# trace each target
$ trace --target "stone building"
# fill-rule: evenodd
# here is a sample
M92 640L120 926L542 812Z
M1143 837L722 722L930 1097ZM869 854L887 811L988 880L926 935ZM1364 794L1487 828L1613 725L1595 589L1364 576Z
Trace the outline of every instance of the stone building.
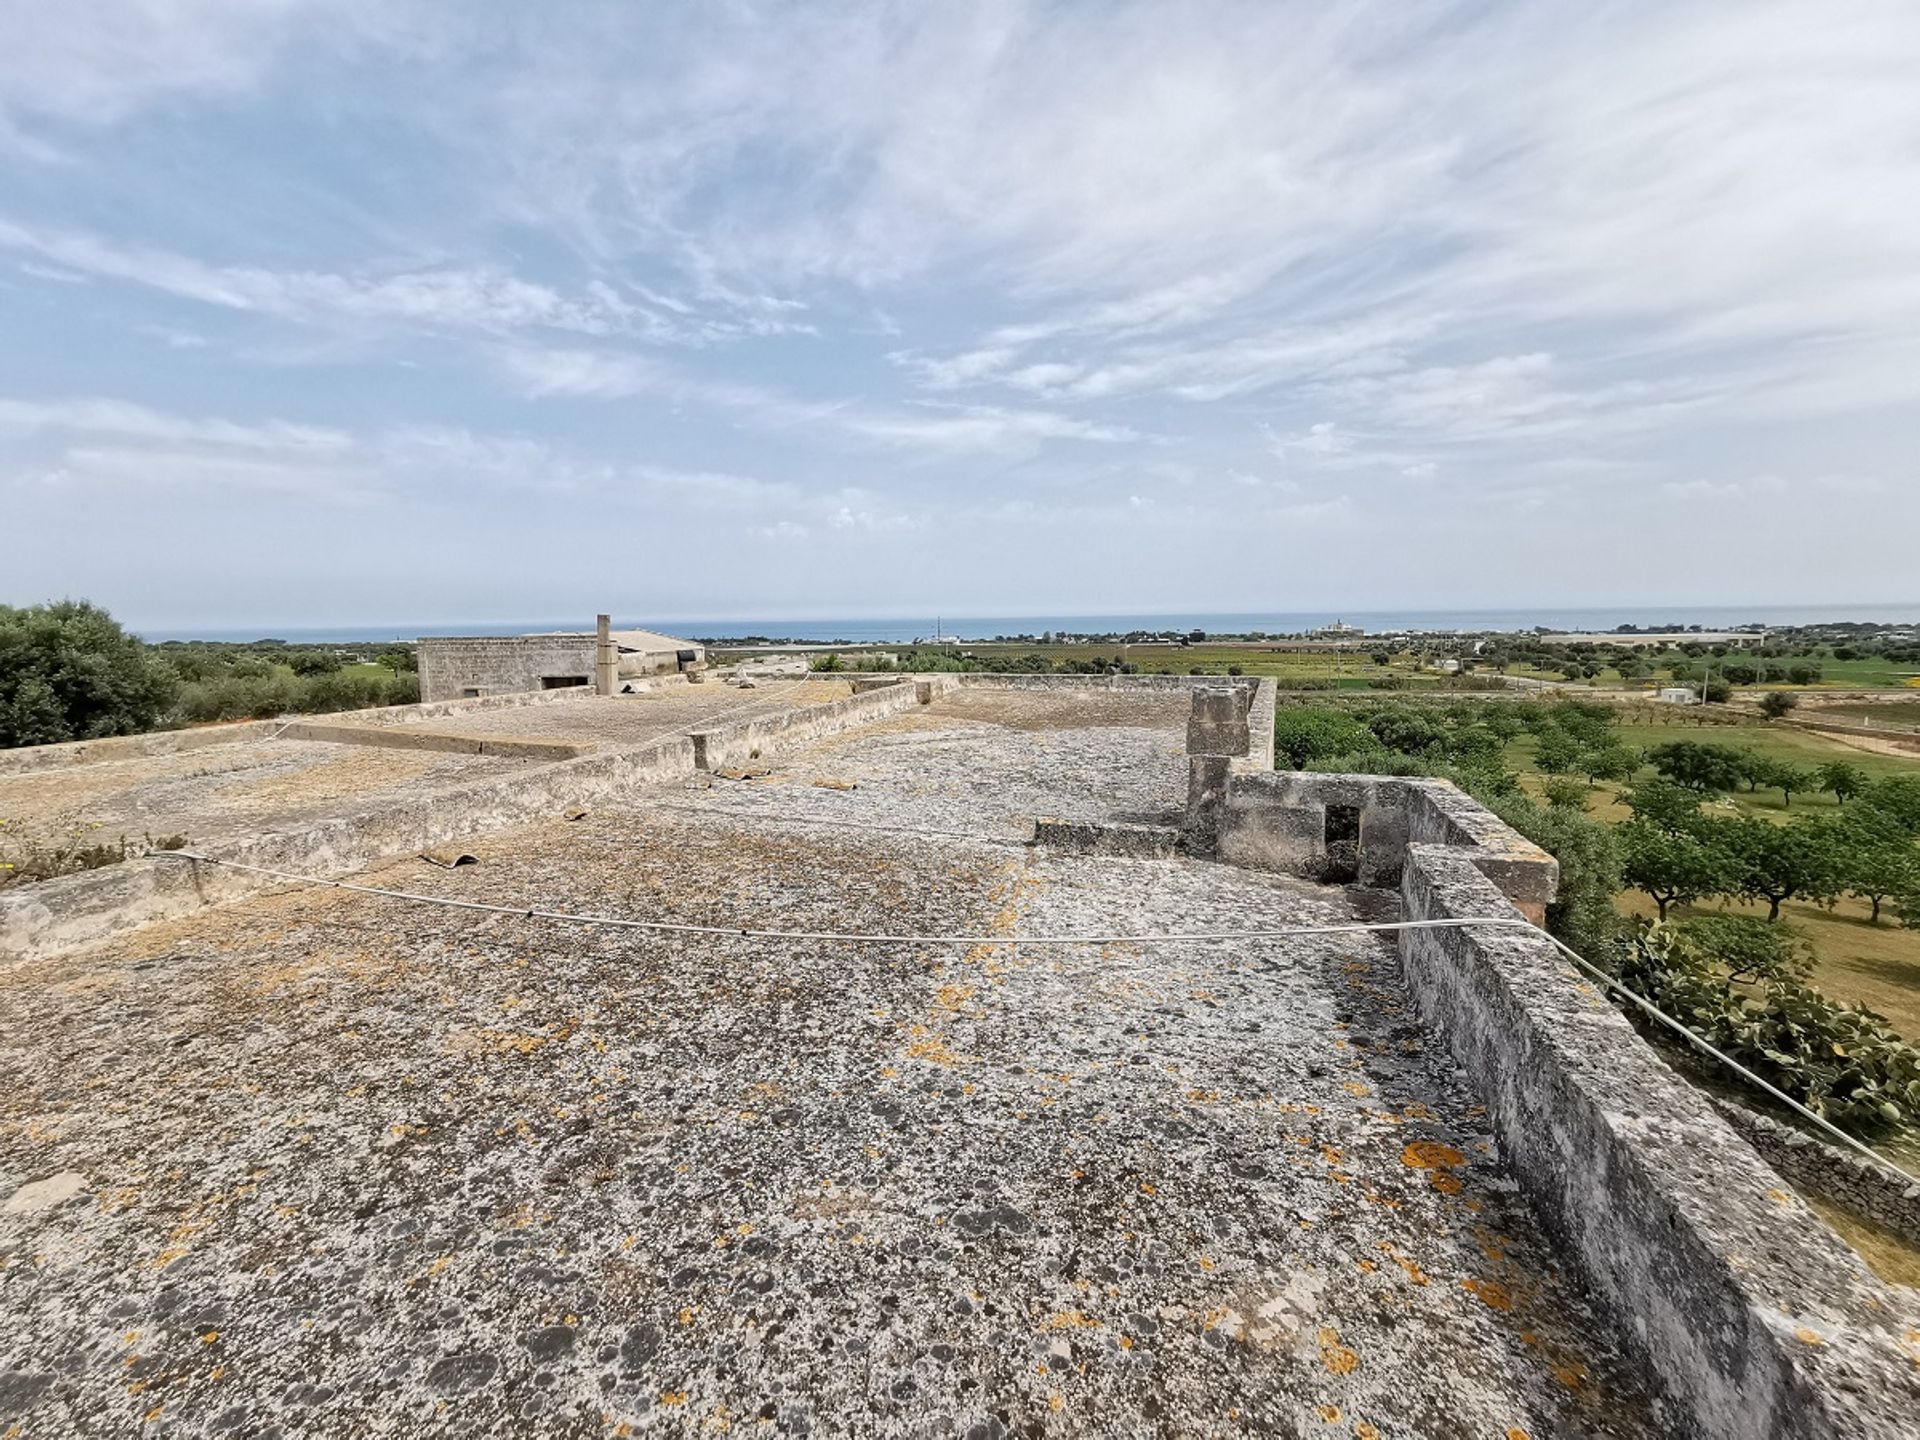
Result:
M514 636L422 637L417 645L422 701L434 702L499 694L592 685L594 676L596 637L593 631L536 633ZM700 668L705 662L705 648L695 642L646 630L619 629L609 632L617 650L617 677L622 681Z

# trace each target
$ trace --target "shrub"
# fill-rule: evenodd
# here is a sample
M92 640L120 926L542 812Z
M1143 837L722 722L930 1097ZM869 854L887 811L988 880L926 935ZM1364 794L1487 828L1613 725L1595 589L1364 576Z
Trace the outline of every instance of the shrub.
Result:
M179 687L176 673L100 608L84 602L66 601L20 609L0 605L0 747L53 743L135 733L159 726Z
M1569 776L1553 776L1546 781L1543 788L1548 807L1558 810L1585 811L1589 786Z
M1920 1122L1920 1051L1905 1043L1884 1018L1863 1007L1836 1002L1792 975L1760 981L1754 994L1743 993L1714 958L1667 927L1654 924L1620 947L1619 977L1625 985L1708 1042L1819 1115L1848 1130L1866 1134ZM1650 1025L1636 1009L1628 1009L1637 1024Z
M1621 921L1612 899L1622 886L1620 854L1611 827L1582 811L1543 808L1517 793L1502 795L1471 786L1476 796L1517 832L1551 854L1561 867L1558 896L1546 912L1549 932L1580 954L1595 958L1606 954L1619 935Z

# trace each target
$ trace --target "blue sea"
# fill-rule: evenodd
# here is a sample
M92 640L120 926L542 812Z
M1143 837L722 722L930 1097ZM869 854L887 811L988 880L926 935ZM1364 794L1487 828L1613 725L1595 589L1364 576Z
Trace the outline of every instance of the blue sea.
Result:
M990 617L805 618L801 619L616 616L616 624L649 627L700 640L753 636L786 642L905 643L940 633L975 642L1000 637L1205 631L1209 634L1301 634L1340 620L1373 633L1464 631L1606 631L1619 627L1728 629L1745 625L1772 626L1847 622L1920 625L1920 601L1908 605L1620 607L1355 612L1179 613L1088 615L1054 614ZM478 619L454 623L341 624L287 628L144 629L139 632L149 641L186 640L371 643L439 635L511 634L545 630L590 630L591 615L527 620Z

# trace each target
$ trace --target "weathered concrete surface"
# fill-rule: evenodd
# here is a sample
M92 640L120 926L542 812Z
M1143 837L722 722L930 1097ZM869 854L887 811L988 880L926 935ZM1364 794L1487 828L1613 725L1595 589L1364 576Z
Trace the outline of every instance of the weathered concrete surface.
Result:
M1191 695L1191 710L1187 727L1187 753L1191 756L1244 757L1249 753L1250 741L1246 701L1249 697L1241 691L1226 687L1195 689Z
M1546 1223L1616 1312L1632 1321L1638 1349L1701 1433L1730 1440L1751 1436L1911 1437L1920 1411L1920 1313L1878 1281L1719 1117L1706 1099L1660 1060L1603 994L1563 960L1545 937L1517 929L1412 929L1400 933L1401 966L1422 1010L1483 1097L1503 1148ZM1417 842L1409 848L1402 890L1406 919L1502 914L1505 898L1465 850Z
M86 1185L58 1205L0 1217L7 1409L35 1434L205 1433L522 1435L682 1434L743 1425L819 1435L1658 1435L1672 1432L1520 1197L1485 1113L1399 989L1390 945L1361 935L1254 946L1010 948L935 943L895 949L577 929L312 891L257 899L0 975L0 1190L73 1174ZM975 694L787 755L766 781L683 790L471 842L483 863L452 872L399 864L373 879L468 898L730 925L962 934L1140 932L1314 923L1392 912L1392 897L1204 863L1051 856L1012 844L1017 818L1076 807L1091 819L1180 802L1179 725L1040 727L1017 695L1004 725Z

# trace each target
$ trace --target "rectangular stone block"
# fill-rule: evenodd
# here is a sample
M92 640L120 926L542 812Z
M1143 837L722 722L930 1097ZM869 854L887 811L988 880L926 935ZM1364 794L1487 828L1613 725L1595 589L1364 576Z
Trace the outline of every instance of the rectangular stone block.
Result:
M1192 756L1242 757L1248 754L1250 747L1250 734L1245 706L1240 691L1234 688L1221 687L1194 691L1187 733L1187 753Z

